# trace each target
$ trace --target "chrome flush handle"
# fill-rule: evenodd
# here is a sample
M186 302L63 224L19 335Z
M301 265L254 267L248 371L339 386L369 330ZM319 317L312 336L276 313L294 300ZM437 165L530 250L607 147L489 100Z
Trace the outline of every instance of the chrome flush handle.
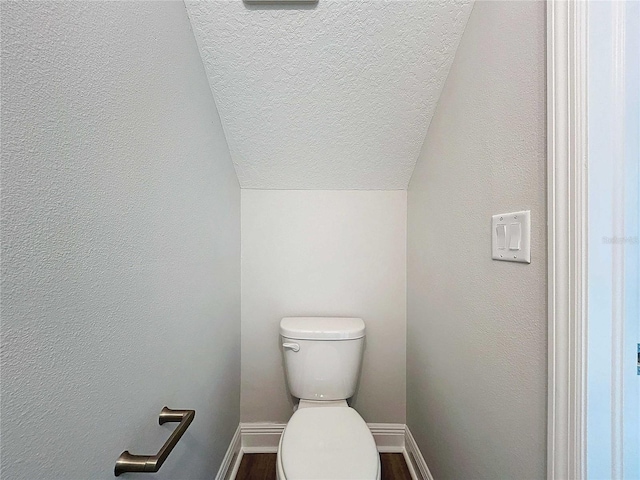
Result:
M300 350L300 345L296 343L283 343L282 345L285 350L287 349L297 352Z

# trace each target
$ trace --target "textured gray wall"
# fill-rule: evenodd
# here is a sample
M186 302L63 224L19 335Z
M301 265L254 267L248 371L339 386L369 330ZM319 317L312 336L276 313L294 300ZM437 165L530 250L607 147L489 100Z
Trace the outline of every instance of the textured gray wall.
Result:
M183 2L2 2L2 424L2 478L17 480L50 479L112 479L115 460L125 448L139 454L155 454L175 425L157 426L161 406L197 409L195 421L155 478L213 478L239 422L240 341L240 191L228 150Z
M546 328L545 79L545 3L476 1L408 189L408 256L407 413L409 426L436 479L528 479L545 478L546 396ZM523 209L532 209L532 261L530 265L491 261L490 215Z

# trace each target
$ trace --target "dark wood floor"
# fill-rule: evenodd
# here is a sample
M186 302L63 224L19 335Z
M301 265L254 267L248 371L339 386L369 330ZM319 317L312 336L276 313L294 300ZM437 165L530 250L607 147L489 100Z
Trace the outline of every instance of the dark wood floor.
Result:
M276 477L276 454L244 454L236 478L238 480L274 480ZM382 470L381 480L410 480L411 478L409 471L402 454L398 453L380 453Z

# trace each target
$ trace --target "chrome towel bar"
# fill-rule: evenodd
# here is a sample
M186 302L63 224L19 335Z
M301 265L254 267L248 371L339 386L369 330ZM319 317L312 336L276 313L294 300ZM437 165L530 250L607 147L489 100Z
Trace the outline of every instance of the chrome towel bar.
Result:
M195 416L195 410L173 410L165 406L162 410L159 416L159 425L169 422L180 422L157 454L152 456L138 455L134 455L125 450L117 459L114 471L116 477L127 472L147 472L152 473L158 471L166 459L192 422Z

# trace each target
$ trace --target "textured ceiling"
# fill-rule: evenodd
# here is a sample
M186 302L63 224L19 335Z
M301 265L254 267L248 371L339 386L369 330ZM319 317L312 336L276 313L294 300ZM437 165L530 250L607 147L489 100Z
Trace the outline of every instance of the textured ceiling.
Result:
M321 0L313 6L294 6L245 4L242 0L185 1L213 94L217 104L241 187L261 189L406 189L443 85L472 6L471 0Z

